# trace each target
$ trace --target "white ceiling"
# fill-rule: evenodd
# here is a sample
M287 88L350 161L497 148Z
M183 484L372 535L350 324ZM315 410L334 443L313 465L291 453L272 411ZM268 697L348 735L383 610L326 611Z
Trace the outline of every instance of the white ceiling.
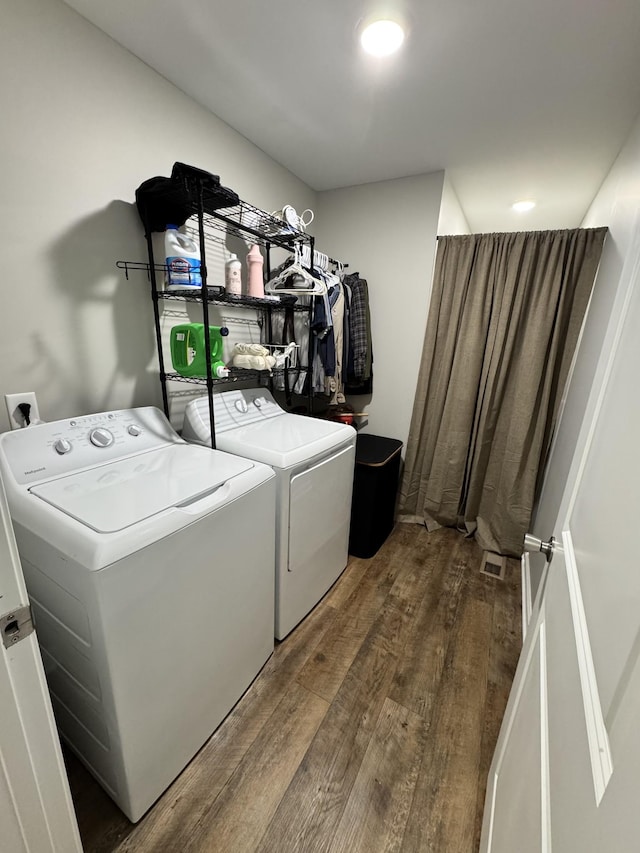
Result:
M216 2L196 0L66 0L75 9L314 188L320 190L446 169L473 231L561 228L577 226L621 147L640 108L640 0L296 0ZM380 12L403 17L409 28L404 50L394 57L378 61L361 54L356 33L362 19ZM521 198L537 198L538 206L529 214L514 214L509 204Z

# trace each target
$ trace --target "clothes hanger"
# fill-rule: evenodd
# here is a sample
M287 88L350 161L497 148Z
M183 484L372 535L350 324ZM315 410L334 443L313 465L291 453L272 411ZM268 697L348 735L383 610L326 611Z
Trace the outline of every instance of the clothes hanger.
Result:
M329 257L324 253L314 250L313 257L313 267L327 272L329 268ZM306 244L302 246L301 251L302 263L311 266L310 260L311 256L310 246Z
M265 284L265 293L282 293L299 295L304 294L326 294L326 283L312 275L310 271L302 265L300 247L296 243L294 251L294 259L280 273ZM293 286L291 281L296 282Z
M344 281L346 273L346 269L347 265L340 261L334 261L335 266L334 273L337 277L340 283L344 285Z

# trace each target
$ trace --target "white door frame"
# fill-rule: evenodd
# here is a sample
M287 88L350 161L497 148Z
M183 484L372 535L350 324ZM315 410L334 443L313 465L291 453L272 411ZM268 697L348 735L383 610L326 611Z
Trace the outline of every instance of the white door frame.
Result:
M7 648L0 642L0 818L2 849L19 853L81 853L82 848L36 635L32 633ZM19 557L7 505L4 487L0 480L0 615L21 608L28 603Z
M527 632L527 642L522 651L512 689L510 693L500 733L489 774L480 848L481 853L492 851L498 781L510 742L510 738L525 685L525 679L534 658L538 659L539 666L540 714L540 730L531 732L531 737L540 739L540 853L551 853L550 798L548 750L548 723L546 698L547 690L546 649L546 615L543 601L540 606L537 610Z

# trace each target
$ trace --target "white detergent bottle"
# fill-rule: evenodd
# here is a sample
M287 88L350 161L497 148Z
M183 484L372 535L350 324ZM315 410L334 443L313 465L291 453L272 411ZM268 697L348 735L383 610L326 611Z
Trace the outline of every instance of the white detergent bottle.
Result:
M225 287L228 294L241 296L242 292L241 269L241 263L236 254L232 253L227 261L225 265Z
M167 290L177 290L201 288L202 284L200 251L197 244L191 237L179 232L177 225L167 225L165 233L166 279Z

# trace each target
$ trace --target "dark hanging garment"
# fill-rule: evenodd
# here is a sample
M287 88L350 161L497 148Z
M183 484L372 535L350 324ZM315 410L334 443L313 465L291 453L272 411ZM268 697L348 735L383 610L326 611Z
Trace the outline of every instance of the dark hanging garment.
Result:
M333 325L328 325L325 306L323 300L317 299L312 324L312 330L316 336L316 349L326 377L334 377L336 373L336 359L335 338ZM340 293L339 286L335 286L328 291L328 299L330 310L334 306Z
M372 369L373 357L368 289L367 281L361 278L357 272L344 278L344 283L351 287L351 295L349 321L350 353L345 393L352 395L363 394L370 394L372 390Z

